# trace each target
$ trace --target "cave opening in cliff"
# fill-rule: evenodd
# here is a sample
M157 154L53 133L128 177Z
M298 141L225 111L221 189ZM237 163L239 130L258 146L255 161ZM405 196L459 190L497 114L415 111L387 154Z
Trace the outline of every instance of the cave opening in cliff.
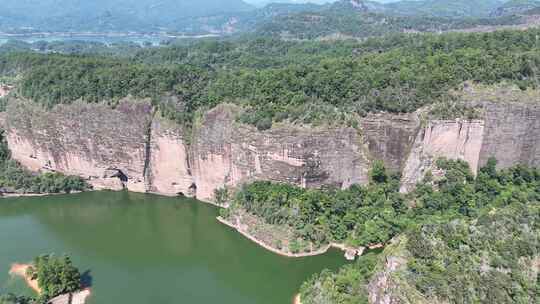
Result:
M118 172L116 176L124 183L126 183L128 180L127 174L126 176L121 170L118 170Z

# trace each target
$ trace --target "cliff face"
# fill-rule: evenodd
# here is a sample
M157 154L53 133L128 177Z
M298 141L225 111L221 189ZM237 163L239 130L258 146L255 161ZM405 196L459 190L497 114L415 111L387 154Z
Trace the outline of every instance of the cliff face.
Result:
M486 103L483 105L485 126L484 137L480 152L479 165L484 165L489 157L493 156L497 159L499 168L506 168L518 163L534 167L540 167L540 103Z
M445 157L451 159L461 159L467 161L474 173L492 157L497 158L499 169L511 167L516 164L521 164L533 167L540 167L540 105L536 103L525 103L483 102L478 104L482 110L481 119L469 121L459 120L450 121L439 120L429 121L426 126L419 131L402 173L402 192L407 192L412 190L417 182L423 178L425 173L433 168L434 161L439 157Z
M421 123L416 114L403 115L373 114L361 119L358 129L343 127L306 127L280 124L267 131L260 131L253 127L236 122L235 117L241 109L231 105L221 105L205 113L189 134L179 126L156 115L149 101L130 101L124 100L114 110L103 104L86 104L77 102L71 105L61 105L47 111L30 102L10 102L3 124L7 132L7 139L14 158L33 171L56 171L85 177L97 189L127 189L131 191L160 193L166 195L188 195L211 201L215 189L237 186L245 182L262 179L296 184L305 187L317 187L324 185L347 187L356 183L363 184L368 182L368 171L373 160L382 159L390 170L402 172L402 192L410 191L428 170L432 169L434 160L439 157L466 160L474 172L493 155L499 160L499 167L504 168L520 162L534 167L540 164L540 106L529 103L482 103L483 116L476 120L434 120Z
M48 112L29 102L9 103L7 113L7 138L13 158L32 171L57 171L72 175L79 175L89 179L89 182L97 188L105 188L120 189L123 183L130 191L144 192L145 152L147 138L146 127L152 119L152 108L148 102L126 102L120 103L116 109L112 110L107 105L75 103L68 106L61 105Z
M192 134L187 134L178 126L155 115L148 101L123 101L114 109L102 104L86 104L80 103L58 106L48 112L33 103L20 101L9 105L5 125L9 146L15 159L32 171L54 171L86 177L95 188L119 190L125 187L130 191L158 193L168 195L184 194L211 201L215 189L227 186L235 186L248 181L262 179L292 183L307 187L317 187L330 184L340 187L347 187L356 183L366 183L370 161L363 140L356 130L349 128L313 129L282 125L265 132L235 122L236 108L229 105L221 105L205 114L202 120L194 129ZM191 146L186 144L187 138L191 140Z
M420 124L419 119L416 114L405 114L401 115L389 114L371 114L361 120L361 129L368 146L371 155L373 159L382 160L387 168L395 172L400 172L404 166L412 144L420 128Z
M185 135L182 129L173 123L162 119L156 116L153 121L149 132L150 136L149 146L147 152L148 171L146 175L148 191L168 195L177 195L182 194L188 196L195 196L194 182L189 165L188 150L185 141Z
M261 179L292 183L306 187L318 187L322 185L334 185L338 187L347 187L354 183L366 183L369 166L369 160L361 139L356 130L350 128L312 129L289 126L277 126L267 131L262 132L252 127L236 123L234 118L237 109L230 105L221 105L207 113L195 131L192 155L193 172L197 189L197 197L208 200L213 194L214 189L230 186L236 186L245 181Z
M480 152L482 145L484 133L484 121L479 120L473 121L466 121L456 120L454 121L430 121L427 126L419 131L410 153L403 171L401 191L408 192L415 188L416 183L422 179L427 171L432 169L437 158L444 157L451 159L459 159L467 161L475 174L478 167Z

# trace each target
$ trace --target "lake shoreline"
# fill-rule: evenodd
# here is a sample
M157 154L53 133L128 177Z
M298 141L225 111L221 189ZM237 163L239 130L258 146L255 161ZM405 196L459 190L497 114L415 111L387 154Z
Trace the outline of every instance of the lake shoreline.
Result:
M255 237L247 232L236 225L219 216L215 218L220 222L234 229L242 235L265 249L270 251L281 256L292 258L297 258L313 256L324 254L332 247L331 244L326 245L322 248L315 251L304 253L291 253L285 252L270 246L259 240Z
M146 304L156 299L153 290L160 290L159 298L168 303L175 303L181 295L186 303L215 303L221 301L240 304L259 303L263 304L291 303L294 295L304 280L325 269L337 269L346 263L339 251L328 250L328 254L313 258L291 259L263 250L216 220L219 210L215 207L190 198L148 195L123 191L93 191L77 195L63 196L15 198L0 201L0 228L10 232L0 235L4 245L0 259L5 268L2 278L7 292L34 297L38 296L27 284L22 276L11 277L7 273L13 262L32 264L30 257L46 253L71 255L81 271L82 286L91 286L91 294L86 303L109 303L109 299L117 299L118 304ZM269 283L275 287L253 293L251 287ZM133 281L132 273L149 273ZM233 287L234 294L228 293L231 289L229 281L239 282ZM209 288L217 292L208 294ZM223 280L213 280L218 276ZM131 286L129 293L124 291Z
M9 274L13 276L19 276L23 278L28 286L33 290L34 290L39 296L42 292L37 280L33 280L27 273L28 269L32 266L30 264L14 263L9 270ZM76 292L65 294L63 294L49 300L49 303L54 304L67 303L66 299L72 304L85 304L86 300L91 294L90 288L84 288Z
M384 245L378 244L372 246L355 248L349 247L344 244L336 243L331 243L324 246L323 247L313 251L300 253L294 253L286 252L271 246L260 240L258 238L251 234L241 227L219 216L215 218L221 223L232 228L245 237L261 247L278 255L290 258L299 258L316 256L326 254L330 248L338 249L344 252L344 257L350 261L354 260L357 256L361 256L366 249L381 248ZM90 190L86 191L80 191L68 193L25 193L21 194L15 193L1 193L0 198L40 197L48 196L76 194L85 192L106 191L109 190ZM211 201L201 200L195 197L193 198L203 203L211 205L220 208L228 208L228 205L221 205ZM153 192L145 192L142 194L149 194L167 197L182 197L180 196L174 196Z
M220 216L215 218L221 223L232 228L242 235L258 245L262 247L267 250L284 257L293 258L299 258L315 256L319 255L326 254L330 248L338 249L345 252L345 256L347 260L354 260L356 255L361 256L365 249L362 247L358 249L350 248L343 244L333 243L328 244L317 250L309 252L299 253L291 253L280 250L269 245L258 239L254 236L237 225L225 219Z
M9 274L19 276L23 278L28 286L37 293L40 294L42 292L38 284L37 280L32 280L30 276L28 276L27 272L31 265L27 264L13 263L9 271Z
M50 196L61 195L78 194L84 192L91 192L92 190L88 191L75 191L68 193L0 193L0 199L3 198L10 198L29 197L39 197Z

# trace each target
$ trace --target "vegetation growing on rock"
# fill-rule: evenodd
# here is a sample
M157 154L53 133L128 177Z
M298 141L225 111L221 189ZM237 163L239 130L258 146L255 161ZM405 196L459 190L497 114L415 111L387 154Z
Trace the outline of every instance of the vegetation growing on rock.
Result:
M405 277L412 290L426 299L426 303L441 301L448 303L534 303L540 295L537 275L540 244L539 210L540 194L540 170L526 168L519 165L503 171L495 170L496 162L493 158L479 172L475 179L465 162L440 159L436 165L445 172L444 178L436 180L425 180L406 200L408 204L402 216L406 225L402 227L407 236L408 241L405 249L410 257L404 270L397 271L395 276ZM302 289L302 301L306 303L327 303L320 299L345 299L337 303L366 303L366 289L359 293L359 288L364 288L372 272L366 270L365 265L360 263L356 266L349 266L333 274L325 272L305 284ZM394 297L407 298L406 294L393 294ZM388 291L392 292L392 286L386 286ZM350 284L351 279L360 285ZM406 288L402 288L400 293L405 293Z
M81 178L76 176L66 176L60 173L55 173L33 174L26 170L16 161L11 158L11 154L7 146L3 131L0 130L0 184L1 192L34 193L69 193L75 191L83 191L89 189L89 185Z
M318 248L331 242L340 243L346 243L351 246L364 246L386 242L402 229L405 224L402 220L406 207L398 193L399 181L396 176L388 177L383 166L379 164L372 172L372 183L366 187L355 185L346 190L328 188L320 190L312 189L305 189L291 185L266 182L256 182L242 187L236 195L230 208L226 213L230 218L238 215L237 209L244 210L263 219L269 224L278 226L287 225L295 232L293 238L289 241L295 244L304 244L300 250L305 251L307 246Z

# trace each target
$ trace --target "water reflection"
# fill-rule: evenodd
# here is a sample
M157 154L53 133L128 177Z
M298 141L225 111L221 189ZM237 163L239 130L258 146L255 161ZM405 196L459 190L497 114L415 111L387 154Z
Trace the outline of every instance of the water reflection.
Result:
M17 261L25 261L35 255L52 252L72 254L74 260L87 274L94 291L92 303L214 303L288 303L303 280L325 268L335 269L345 262L339 252L332 252L328 255L303 259L291 259L278 256L259 247L215 220L218 210L212 206L189 199L179 198L165 198L157 196L122 192L94 192L75 195L33 198L24 198L0 200L0 243L9 245L0 250L0 272L5 265Z

